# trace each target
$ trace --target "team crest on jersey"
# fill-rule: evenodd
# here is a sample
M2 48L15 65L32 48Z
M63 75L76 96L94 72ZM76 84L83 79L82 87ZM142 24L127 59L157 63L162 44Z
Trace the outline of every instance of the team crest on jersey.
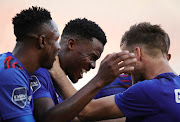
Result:
M176 103L180 103L180 89L176 89L174 90L175 94L175 99Z
M32 79L30 83L32 87L33 93L38 90L41 86L41 85L38 79L35 75L30 76L32 77Z
M24 108L26 104L27 100L27 89L24 87L18 87L20 88L15 88L13 91L12 95L12 99L13 103L14 103L18 106L22 108Z

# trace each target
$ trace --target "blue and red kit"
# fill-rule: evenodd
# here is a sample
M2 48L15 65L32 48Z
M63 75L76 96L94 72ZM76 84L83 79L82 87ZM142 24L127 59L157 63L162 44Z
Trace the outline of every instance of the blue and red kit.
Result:
M124 74L121 75L117 78L110 84L102 88L95 97L95 99L98 99L99 98L108 96L124 92L125 90L129 88L132 84L132 81L131 76Z
M33 94L32 89L30 85L31 76L18 59L16 59L9 51L8 53L4 53L0 55L0 106L1 104L0 111L0 121L4 121L19 117L31 115L32 117L33 105L32 96Z
M61 103L63 100L59 93L57 92L56 91L53 84L52 79L50 74L46 68L38 68L40 69L36 70L32 76L34 80L32 81L34 81L33 90L34 92L33 99L35 99L43 97L47 97L51 98L54 102L55 105Z

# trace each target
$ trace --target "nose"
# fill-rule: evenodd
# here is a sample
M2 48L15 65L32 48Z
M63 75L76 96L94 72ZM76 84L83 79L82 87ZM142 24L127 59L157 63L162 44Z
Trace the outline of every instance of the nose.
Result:
M91 61L90 66L93 70L94 69L96 65L96 62L95 61Z

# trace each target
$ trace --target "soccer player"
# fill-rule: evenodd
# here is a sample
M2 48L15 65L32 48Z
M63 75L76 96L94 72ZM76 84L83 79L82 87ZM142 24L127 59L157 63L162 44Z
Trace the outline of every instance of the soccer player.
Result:
M48 69L52 67L54 61L58 51L60 47L58 43L59 35L58 27L52 19L49 11L43 8L37 7L31 7L31 8L23 10L13 18L12 22L14 26L14 33L16 37L16 44L14 49L11 54L11 52L4 53L0 55L0 105L1 103L0 112L0 121L20 122L24 122L26 121L31 122L35 122L34 118L32 114L33 108L33 103L32 94L33 96L32 85L34 85L30 83L32 79L30 75L40 67L48 68Z
M67 78L61 75L65 72L69 77L73 83L76 83L79 79L83 77L83 73L88 71L91 69L95 68L96 60L100 58L102 51L103 53L104 46L106 42L106 37L104 33L100 27L95 23L91 21L84 18L85 19L79 19L71 20L65 27L62 34L60 43L61 49L59 52L60 62L61 66L64 71L60 71L60 76L58 73L58 80L60 83L57 82L53 84L51 77L47 69L40 68L35 72L33 76L34 80L34 94L34 99L35 107L34 114L37 120L42 119L42 116L46 114L46 121L50 120L63 121L67 121L73 119L82 109L85 104L79 107L79 99L69 102L79 109L69 108L70 114L66 110L68 106L58 107L62 104L57 105L62 102L62 97L65 99L67 98L66 95L62 94L64 96L58 98L55 94L62 95L57 92L64 93L63 89L67 86L72 86L68 80L67 82ZM103 81L105 77L103 77L99 74L90 82L91 85L94 81L99 79L99 83ZM78 91L73 87L68 90L70 94L68 97L72 96L72 95ZM102 74L104 75L107 73L111 78L113 73L109 73L116 67L110 68ZM134 56L128 53L126 54L122 54L127 56L125 60L132 57ZM124 60L123 58L121 59L121 52L113 55L120 55L120 57L116 57L120 60ZM47 111L52 109L50 108L58 109L56 112L51 111L50 113ZM58 112L60 107L60 109L64 108L65 109L63 113ZM58 64L55 68L61 68ZM83 92L80 92L78 98L79 96ZM118 75L115 73L117 78ZM110 80L106 79L108 83L108 81ZM110 81L112 82L114 80L114 79ZM134 57L132 60L134 61ZM89 101L92 99L88 99ZM102 72L102 70L99 71ZM129 63L132 61L128 62Z
M132 85L132 80L131 76L130 76L126 74L123 74L121 75L114 81L108 85L102 88L95 97L95 99L98 99L102 97L113 95L118 93L122 93L123 92L127 89ZM169 52L170 44L170 39L168 35L167 34L168 38L166 41L167 41L167 52ZM167 60L169 61L171 58L171 54L167 53Z
M79 118L84 121L88 120L97 120L115 118L126 116L128 122L145 122L150 121L156 122L163 121L172 122L176 122L180 121L180 101L179 97L180 91L180 76L177 75L170 66L168 62L168 41L169 39L167 33L158 25L152 25L149 23L144 22L133 26L124 35L121 42L121 46L122 50L128 50L134 53L138 61L134 64L134 71L130 72L133 80L133 85L127 90L121 94L118 94L114 96L105 97L100 99L94 100L87 105L83 111L79 114Z
M60 43L61 49L59 52L59 56L61 67L64 71L69 77L73 83L76 83L79 79L83 77L83 73L95 68L96 63L95 65L97 59L99 59L106 43L107 42L105 34L101 28L94 22L86 19L87 18L82 19L79 18L75 19L68 22L63 30ZM54 85L53 83L51 77L48 71L48 69L43 68L39 68L34 74L32 77L34 78L34 83L38 85L33 86L34 90L34 96L33 96L35 104L35 109L34 114L38 120L45 110L46 111L56 104L60 104L63 100L60 93L61 89L58 90L55 83ZM54 86L55 85L56 89Z

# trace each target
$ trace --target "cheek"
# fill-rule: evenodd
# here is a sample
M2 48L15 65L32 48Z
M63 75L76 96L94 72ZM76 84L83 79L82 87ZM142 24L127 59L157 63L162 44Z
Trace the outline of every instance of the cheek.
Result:
M54 53L56 53L59 49L60 51L60 46L57 41L55 41L50 45L49 52Z
M87 65L87 59L85 58L81 58L77 56L75 58L75 56L70 60L72 60L72 64L75 65L72 67L76 67L76 68L78 71L80 67L81 68Z
M60 50L61 47L60 46L58 42L56 40L55 42L55 46L56 50Z
M81 59L81 63L85 64L89 64L91 61L89 57L84 57Z
M57 51L57 50L54 44L52 44L49 48L48 52L49 60L53 60L53 58L54 58Z

